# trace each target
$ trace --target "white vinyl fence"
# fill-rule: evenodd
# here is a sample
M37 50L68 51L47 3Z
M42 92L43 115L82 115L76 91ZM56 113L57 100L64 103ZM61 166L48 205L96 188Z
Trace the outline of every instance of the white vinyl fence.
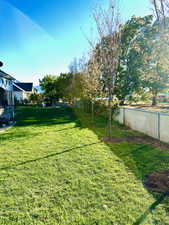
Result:
M164 142L169 143L169 114L167 113L154 112L146 111L141 109L125 108L120 108L120 112L119 113L116 117L116 120L125 125L129 127L134 130L139 131Z

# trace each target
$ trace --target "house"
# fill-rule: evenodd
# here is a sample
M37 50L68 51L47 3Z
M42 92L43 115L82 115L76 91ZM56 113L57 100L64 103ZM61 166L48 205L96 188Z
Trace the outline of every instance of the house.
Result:
M159 102L162 103L169 103L169 92L163 92L165 93L160 93L158 96Z
M14 100L13 87L13 83L15 79L13 77L1 70L0 71L0 124L7 123L11 120L13 120L14 116Z
M13 85L14 96L15 100L16 100L21 103L22 103L27 100L28 100L31 94L36 92L35 88L33 87L33 83L22 83L20 82L16 83L16 81Z

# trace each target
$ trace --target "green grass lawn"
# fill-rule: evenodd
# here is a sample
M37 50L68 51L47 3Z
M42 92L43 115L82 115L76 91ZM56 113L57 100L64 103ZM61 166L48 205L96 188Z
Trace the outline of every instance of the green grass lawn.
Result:
M169 197L165 197L158 194L153 194L144 188L143 181L144 177L151 172L168 169L169 161L169 152L163 150L152 146L139 143L124 142L107 144L102 142L100 138L104 136L105 130L105 121L98 117L95 122L95 127L92 126L88 115L77 112L78 120L70 108L51 109L25 107L21 107L17 109L17 122L16 126L0 134L0 225L30 225L34 224L57 225L132 225L140 224L149 225L153 224L164 225L169 225ZM115 124L113 130L113 135L119 137L136 135L131 131L126 130Z

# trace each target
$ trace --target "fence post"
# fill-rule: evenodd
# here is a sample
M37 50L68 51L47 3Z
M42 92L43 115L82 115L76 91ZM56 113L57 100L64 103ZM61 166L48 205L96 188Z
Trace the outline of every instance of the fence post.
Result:
M160 129L161 131L160 126L160 118L161 120L160 116L160 112L157 113L158 117L158 137L159 141L161 138Z
M123 125L125 125L125 108L123 106Z

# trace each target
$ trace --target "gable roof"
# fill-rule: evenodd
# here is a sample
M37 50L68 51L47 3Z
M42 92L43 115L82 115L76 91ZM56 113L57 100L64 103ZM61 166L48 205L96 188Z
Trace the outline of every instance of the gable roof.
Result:
M21 90L21 89L14 85L13 86L13 91L18 92L22 92L24 90Z
M15 80L13 77L1 70L0 71L0 77L7 78L5 79L11 80Z
M33 88L33 83L14 83L13 88L13 90L18 92L19 91L32 92Z

